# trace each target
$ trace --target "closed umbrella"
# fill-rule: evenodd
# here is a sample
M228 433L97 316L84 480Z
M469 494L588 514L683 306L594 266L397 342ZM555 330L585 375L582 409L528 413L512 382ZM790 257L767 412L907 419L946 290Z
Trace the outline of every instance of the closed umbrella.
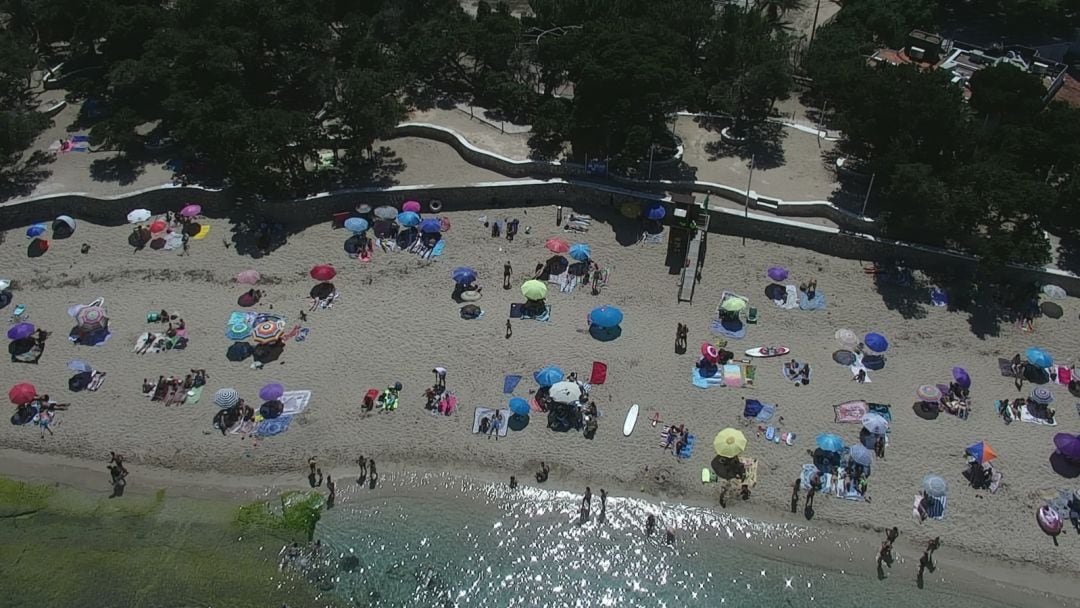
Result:
M255 343L260 344L270 343L276 341L285 332L282 324L276 321L267 320L254 324L252 330L252 338Z
M874 453L863 445L860 442L851 446L849 453L849 456L852 461L865 467L868 467L872 465L874 457Z
M565 376L564 372L559 368L552 366L548 366L534 373L534 380L542 387L549 387L561 381Z
M31 323L22 322L14 325L9 328L7 332L7 337L11 340L22 340L27 338L34 334L37 328Z
M858 344L858 337L851 329L838 329L834 335L835 339L842 345L849 348Z
M98 305L93 305L80 308L75 317L79 330L86 333L91 333L106 328L108 324L108 320L104 308Z
M520 416L529 416L531 409L528 401L520 397L515 397L509 400L509 407L513 414Z
M1075 461L1080 461L1080 436L1075 435L1068 433L1059 433L1054 436L1053 441L1056 448L1059 453L1068 458Z
M728 312L738 312L745 309L747 305L746 301L741 298L729 298L720 305L721 309Z
M882 335L878 333L868 333L864 338L863 343L871 350L878 353L885 352L889 346L887 339Z
M924 402L936 402L940 400L942 396L942 391L933 385L921 385L916 389L916 394L919 399Z
M729 427L724 429L718 433L714 440L713 446L717 455L723 458L734 458L740 455L745 449L747 445L747 440L744 434L740 431L734 428Z
M429 218L421 221L419 227L420 232L424 234L432 234L439 233L442 229L442 223L437 219Z
M421 208L421 203L415 200L411 200L405 202L402 206L402 211L407 212L412 212L416 213L420 212Z
M996 453L989 444L984 441L981 441L965 448L965 453L973 457L978 463L982 463L990 461L997 457Z
M26 383L20 383L13 386L9 391L9 398L11 402L17 405L23 405L31 402L37 395L37 390L32 384Z
M929 497L938 498L946 496L948 487L947 483L941 476L931 474L925 476L922 481L922 489Z
M822 433L817 436L816 441L817 446L824 451L829 452L834 452L839 453L843 451L845 444L842 438L834 434Z
M189 204L180 209L180 216L188 218L194 217L200 215L202 211L202 207L197 204Z
M1025 354L1028 362L1037 367L1042 368L1050 367L1053 363L1053 358L1048 352L1040 348L1033 347L1026 349Z
M29 226L26 231L26 236L29 238L35 238L40 236L46 232L49 226L43 223L39 223Z
M569 248L569 256L578 261L588 261L591 257L591 250L590 246L584 243L576 243Z
M398 215L398 210L391 206L380 206L375 209L373 213L376 218L388 220L394 220Z
M238 273L235 278L238 283L254 285L260 281L261 277L260 272L250 269Z
M414 212L406 211L397 215L395 220L398 225L404 227L415 227L421 223L421 219L420 215Z
M217 405L222 408L227 408L235 406L239 401L239 396L236 390L232 388L222 388L215 393L213 401Z
M864 429L873 434L880 435L887 433L890 427L890 423L886 418L876 412L871 412L864 415L861 421Z
M559 403L572 403L581 398L582 392L580 386L575 382L561 381L552 385L549 390L549 395L551 399Z
M789 272L786 268L782 267L770 267L766 272L767 277L774 281L780 282L785 280L789 277Z
M1054 400L1053 394L1048 388L1039 386L1041 387L1035 387L1031 392L1030 397L1032 401L1041 404L1051 404Z
M146 209L134 209L127 216L127 221L132 224L135 224L147 221L152 215L150 211Z
M707 360L712 363L716 363L720 356L719 348L713 344L706 342L701 345L701 355Z
M333 266L327 265L317 265L310 270L310 276L314 279L320 281L331 281L336 275L336 270Z
M452 270L452 279L458 284L469 284L474 282L477 277L476 271L474 269L466 267L459 267Z
M344 225L345 229L357 234L362 233L369 228L369 224L366 219L357 217L351 217L345 220Z
M521 288L521 293L526 299L534 301L546 299L547 293L547 285L541 281L533 279L525 282Z
M265 401L270 401L280 399L284 393L284 386L279 383L270 383L260 388L259 397Z
M663 204L659 203L652 203L644 209L644 216L650 220L662 220L666 215L666 210Z
M89 364L83 361L78 360L75 360L68 362L67 367L72 370L77 372L88 373L93 372L94 368Z
M545 247L551 252L559 254L566 253L569 251L570 247L569 243L562 239L554 238L550 238L545 241Z
M954 367L952 370L952 374L955 381L962 387L969 390L972 382L969 374L964 368L958 367Z
M590 312L589 319L592 324L602 328L610 328L620 325L624 318L622 311L615 307L606 305L595 308Z

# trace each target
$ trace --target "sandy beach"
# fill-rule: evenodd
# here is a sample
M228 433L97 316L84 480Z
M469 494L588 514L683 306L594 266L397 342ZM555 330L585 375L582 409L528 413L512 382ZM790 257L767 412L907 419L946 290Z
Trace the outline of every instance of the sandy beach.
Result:
M419 468L481 470L528 479L541 459L553 465L552 478L715 503L717 488L700 484L700 470L713 459L712 437L727 425L742 429L750 440L745 455L759 460L758 483L749 502L728 501L735 512L781 514L816 434L829 431L855 443L860 425L835 423L833 405L856 399L892 405L893 426L885 459L875 463L867 503L819 497L813 522L870 531L898 525L912 546L939 535L950 549L1031 564L1053 572L1074 571L1080 561L1070 534L1055 545L1037 526L1033 512L1043 499L1080 485L1056 474L1048 463L1055 431L1076 431L1079 421L1065 386L1056 386L1059 427L1003 423L994 411L993 400L1021 395L999 372L997 359L1040 345L1066 365L1072 358L1080 303L1062 299L1063 318L1039 320L1034 334L1006 325L996 334L975 335L967 314L921 304L914 315L891 310L858 263L773 244L712 234L694 304L676 305L676 280L664 264L666 245L620 245L615 236L635 232L630 220L595 221L586 235L566 235L555 226L555 207L498 210L498 219L518 218L522 231L513 242L492 238L476 212L449 212L445 253L432 262L408 253L376 253L370 262L351 261L341 248L348 233L323 223L289 236L287 244L258 259L237 254L227 218L209 218L209 237L192 243L189 256L172 251L133 251L126 241L131 229L80 223L73 238L56 242L46 255L28 260L23 228L8 230L0 243L0 266L32 323L52 333L39 364L0 363L9 384L26 381L72 408L57 415L53 436L40 437L37 427L4 425L0 437L5 447L102 462L113 449L126 455L136 486L140 467L178 469L195 481L205 472L219 482L266 475L303 484L307 459L314 454L327 472L351 471L358 456ZM514 395L529 397L532 371L551 364L587 379L594 360L608 364L608 380L591 392L602 412L596 439L546 430L544 416L535 414L527 428L497 441L470 434L474 407L504 407L503 376L524 375ZM753 388L696 388L689 382L700 343L717 338L708 330L724 290L744 295L760 312L760 322L728 347L738 353L757 346L783 344L814 368L811 385L798 387L782 378L779 359L759 360ZM569 294L550 289L551 322L514 319L512 338L504 335L509 305L522 300L517 286L549 255L542 244L551 235L590 243L595 260L610 271L610 281L598 297L581 285ZM260 370L226 360L225 324L244 289L232 277L249 267L260 271L267 296L255 310L273 311L311 330L303 342L289 341L280 360ZM267 438L221 434L211 427L213 390L232 386L251 403L267 382L280 382L289 390L312 390L311 404L283 434ZM880 332L890 339L887 366L861 385L831 358L838 328ZM953 365L970 371L975 410L967 421L947 415L925 421L912 411L916 386L948 381ZM766 268L786 265L795 284L816 278L828 309L819 311L783 310L764 297ZM204 367L211 375L201 403L166 407L139 394L143 378L182 374ZM131 349L147 327L146 314L163 308L185 319L190 343L185 350L137 356ZM104 297L113 334L101 347L74 346L65 339L73 324L65 310ZM994 494L969 488L963 476L965 447L983 439L993 446L1006 486ZM777 404L783 431L798 434L793 446L769 443L741 419L744 397ZM946 517L920 523L911 516L912 501L925 474L938 473L950 483ZM478 269L483 318L464 321L451 297L450 270L459 265ZM686 423L698 439L692 457L680 462L660 447L659 430L646 421L656 411L665 423ZM341 298L331 309L308 312L309 268L334 263ZM447 384L460 401L456 416L437 418L422 408L435 365L449 369ZM586 316L600 304L619 306L625 314L622 337L610 342L594 341L587 332ZM100 391L74 394L67 391L68 362L77 358L108 374ZM402 405L393 413L362 414L359 404L365 391L402 382ZM623 417L633 402L641 405L641 419L630 438L621 433ZM674 333L679 321L690 326L688 354L674 354ZM514 265L513 289L500 288L505 261ZM782 518L806 524L802 512Z

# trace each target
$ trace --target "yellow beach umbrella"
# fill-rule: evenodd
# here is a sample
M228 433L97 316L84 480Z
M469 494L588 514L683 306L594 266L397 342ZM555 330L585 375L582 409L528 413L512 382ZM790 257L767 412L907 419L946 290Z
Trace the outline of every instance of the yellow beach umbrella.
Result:
M547 292L547 285L539 280L533 279L525 282L521 288L521 292L524 297L529 300L541 300L546 298Z
M721 309L730 312L739 312L746 308L746 301L740 298L730 298L721 303Z
M745 436L741 431L729 427L718 433L714 440L714 448L718 456L726 458L733 458L742 453L745 449L747 444L747 440Z

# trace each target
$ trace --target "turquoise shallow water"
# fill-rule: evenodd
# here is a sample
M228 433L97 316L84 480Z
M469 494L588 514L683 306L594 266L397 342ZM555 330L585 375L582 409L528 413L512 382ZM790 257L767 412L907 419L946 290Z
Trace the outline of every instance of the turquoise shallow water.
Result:
M778 547L802 564L823 546L843 548L854 542L797 526L757 523L700 508L657 504L629 498L609 497L606 517L600 522L598 488L594 488L592 517L582 525L578 518L581 495L529 488L512 491L505 487L440 476L399 475L376 490L345 487L338 505L324 514L316 533L329 548L324 567L336 573L323 583L330 594L357 606L474 606L478 607L541 606L742 606L917 607L983 608L1005 604L964 597L931 573L923 590L916 587L914 561L896 564L881 581L866 564L835 563L840 550L829 552L832 568L814 568L776 559ZM648 513L658 513L662 525L677 529L675 544L667 545L662 534L646 537L642 525Z

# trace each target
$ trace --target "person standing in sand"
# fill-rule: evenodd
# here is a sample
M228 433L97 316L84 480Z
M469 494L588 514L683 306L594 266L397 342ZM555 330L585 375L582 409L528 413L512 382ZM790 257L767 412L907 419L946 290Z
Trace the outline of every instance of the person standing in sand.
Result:
M932 564L933 559L933 555L936 550L940 547L941 542L940 537L936 537L928 543L926 551L929 556Z
M791 499L790 503L791 513L796 513L797 511L799 501L801 486L801 478L796 478L794 482L792 492Z
M512 267L510 261L506 261L504 264L503 285L504 290L508 290L511 289L512 273Z
M540 464L540 469L535 475L537 483L543 483L547 481L550 469L543 460Z
M512 327L510 319L507 319L505 329L505 338L507 339L511 338L512 334Z
M308 460L309 471L308 478L309 483L312 488L316 487L316 478L317 462L315 456L311 456Z
M336 500L336 484L332 481L332 476L328 474L326 479L327 479L328 496L327 503L327 508L332 508Z
M435 375L435 389L445 389L446 385L446 376L447 372L446 368L437 366L432 370Z

